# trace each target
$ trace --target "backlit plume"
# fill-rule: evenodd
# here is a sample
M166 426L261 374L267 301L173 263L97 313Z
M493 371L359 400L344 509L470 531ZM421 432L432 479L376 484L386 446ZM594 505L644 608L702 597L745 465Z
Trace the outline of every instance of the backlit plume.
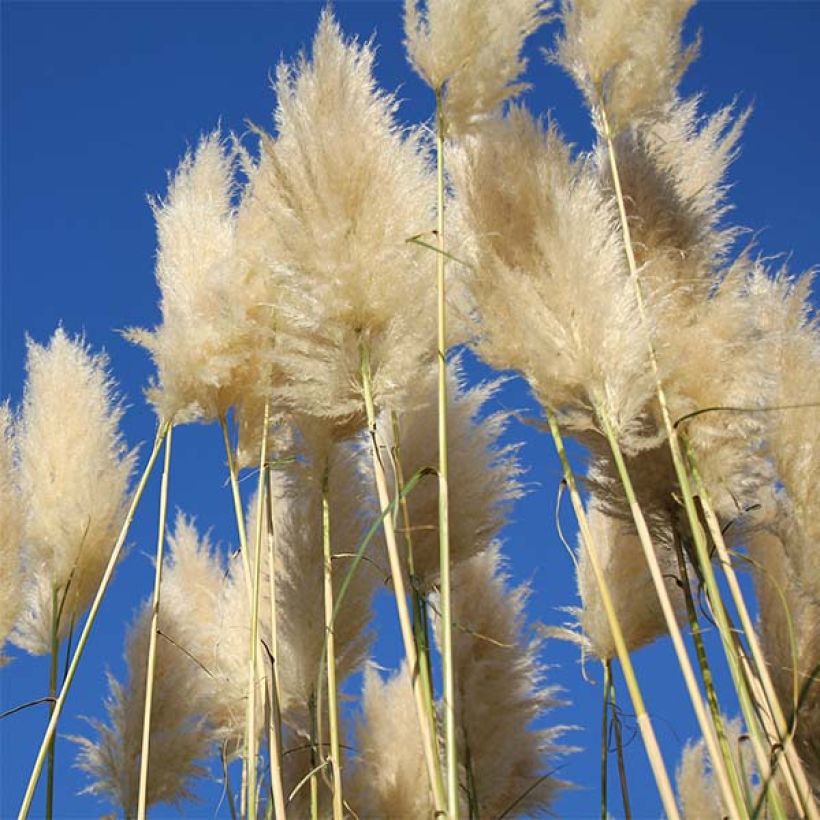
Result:
M617 130L635 120L655 113L672 101L679 79L697 52L697 43L684 48L682 41L682 23L695 0L563 0L561 15L564 30L556 45L556 59L571 75L586 97L590 108L595 114L604 108L612 126Z
M115 393L115 386L107 371L108 360L103 354L93 354L81 338L71 339L59 327L47 347L28 341L27 379L17 433L20 485L26 511L24 531L24 560L26 575L22 590L22 612L12 640L35 655L49 652L54 602L60 615L57 634L62 639L79 620L95 592L124 519L128 485L136 453L128 451L118 428L123 412Z
M515 97L528 86L519 80L527 65L521 53L525 39L546 21L552 0L427 0L423 4L416 0L405 0L405 43L411 65L434 90L444 91L444 115L446 127L456 132L466 131L497 110L504 101Z

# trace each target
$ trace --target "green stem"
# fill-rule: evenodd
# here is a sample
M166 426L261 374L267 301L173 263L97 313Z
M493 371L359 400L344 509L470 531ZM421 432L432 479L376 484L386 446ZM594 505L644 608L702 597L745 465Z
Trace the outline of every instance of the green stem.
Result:
M439 532L442 651L443 701L445 724L445 738L448 820L457 820L459 811L458 757L455 714L455 691L453 661L451 586L450 573L449 507L448 495L449 487L447 422L447 382L446 359L447 342L444 237L444 141L445 125L442 101L442 91L440 87L435 91L436 105L437 224L437 246L440 253L436 253L438 337L437 344L438 366L438 438L439 460Z
M309 782L310 804L310 814L311 820L319 820L318 781L317 769L319 764L318 761L318 753L316 739L317 715L315 693L309 700L309 709L311 717L310 760L311 772Z
M403 570L396 538L393 516L387 513L391 506L384 467L377 438L376 417L372 386L369 352L366 344L362 343L360 348L362 387L370 439L370 448L386 546L405 655L413 689L414 699L435 814L440 817L444 810L444 797L439 787L440 777L435 773L439 765L436 744L430 725L419 673L419 663L408 606Z
M251 820L257 818L257 759L256 703L259 641L258 630L264 512L264 502L268 467L267 450L270 405L266 401L264 410L257 497L255 552L253 558L253 586L252 590L248 679L248 700L246 722L247 798L247 817Z
M339 729L336 671L335 634L332 621L333 611L333 591L330 512L329 504L328 477L329 467L326 463L322 479L322 528L324 580L324 604L326 639L327 682L328 696L328 709L330 740L330 750L333 784L333 820L343 820L343 802L341 768L341 754Z
M679 533L673 533L673 540L690 629L702 678L706 691L707 701L715 728L718 742L734 795L739 805L748 805L744 798L743 787L730 747L723 722L723 718L715 689L710 666L703 641L696 609L692 594L686 562Z
M52 712L50 720L39 749L18 814L18 820L23 820L28 817L35 790L45 761L48 747L56 732L56 727L102 601L125 543L131 524L168 430L168 424L161 423L148 462L136 488L119 535L113 548L77 643L76 648Z
M59 646L59 616L57 599L59 590L55 587L52 592L52 612L50 642L50 659L49 694L51 698L56 698ZM49 745L48 752L46 797L46 819L50 820L53 816L55 763L56 749L56 738L53 737ZM49 709L49 717L54 712L54 701L52 700Z
M610 693L609 698L611 719L615 737L616 754L622 800L625 820L631 820L631 810L628 787L628 780L626 771L623 740L621 723L617 707L614 680L612 676L611 659L607 659L606 663L610 668Z
M642 695L603 571L593 544L593 539L573 470L570 464L556 417L552 410L545 408L547 419L579 526L583 547L586 551L601 599L635 713L636 718L650 764L668 820L679 820L679 814L669 778Z

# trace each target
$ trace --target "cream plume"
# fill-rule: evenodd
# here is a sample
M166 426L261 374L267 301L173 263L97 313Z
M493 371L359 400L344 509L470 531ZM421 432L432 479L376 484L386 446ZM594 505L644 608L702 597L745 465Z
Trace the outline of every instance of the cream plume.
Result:
M419 371L432 357L435 335L435 290L431 280L433 265L430 252L406 240L432 228L433 183L418 134L403 135L394 118L397 100L377 87L373 75L374 52L370 45L345 40L330 11L322 12L310 61L304 55L294 67L282 63L277 70L276 139L262 136L261 155L239 214L239 229L257 237L254 264L265 270L277 295L278 315L277 359L287 376L287 384L273 396L299 412L326 420L345 436L362 425L364 416L360 359L363 347L368 350L377 405L399 404L412 390Z
M680 77L697 53L698 44L682 47L682 26L685 17L695 0L563 0L561 15L564 29L556 44L555 58L573 78L586 97L590 109L597 114L600 106L604 106L611 123L617 130L635 120L655 113L673 100Z
M193 659L161 637L157 644L147 789L147 806L163 803L177 804L194 797L191 780L207 775L207 771L199 762L208 756L213 738L197 708L201 706L198 674ZM109 673L108 678L110 694L106 701L107 723L96 719L88 721L97 734L96 740L80 737L71 737L80 747L76 765L88 774L92 781L84 792L105 797L120 807L126 817L136 816L138 799L140 762L144 709L147 652L151 619L150 604L145 603L127 632L125 656L128 668L126 684L121 684Z
M449 503L451 555L454 566L487 547L505 523L505 515L512 503L522 493L518 479L522 471L516 459L516 446L499 444L511 414L503 411L484 416L484 410L500 386L500 381L488 382L468 389L460 360L448 366L448 441L450 480ZM434 398L436 370L432 367L419 388L419 394L430 398L417 409L402 414L398 420L400 461L405 484L418 470L438 464L438 442L436 434L437 403ZM406 496L415 575L421 585L428 588L437 581L439 570L438 517L438 490L434 480L428 478L423 480ZM396 444L390 419L383 419L379 421L387 447L393 450ZM386 458L389 467L394 462Z
M522 109L513 109L506 119L488 124L476 135L464 141L464 150L453 154L453 174L473 272L469 283L481 320L476 350L492 367L516 369L524 375L543 404L558 412L574 431L598 427L595 407L605 411L620 432L643 428L642 414L653 388L646 364L646 343L633 288L626 272L622 243L612 202L603 193L589 163L571 158L569 149L552 126L546 131Z
M20 596L11 591L20 589L23 579L21 564L25 515L25 510L18 486L15 446L12 430L12 417L8 403L0 405L0 589L6 590L0 599L0 666L8 660L1 652L16 620L20 609Z
M500 816L514 806L514 816L534 817L548 812L557 791L563 784L554 777L544 777L550 759L561 750L554 744L560 728L533 728L533 723L542 719L547 711L557 705L555 688L545 685L545 669L539 657L541 640L526 635L524 608L529 589L524 585L512 589L504 569L498 543L455 567L453 573L454 658L456 686L455 710L460 732L459 750L465 767L469 764L479 811L482 816Z
M553 0L514 0L502 3L491 0L426 0L422 10L419 0L405 0L404 23L408 58L413 67L434 90L444 90L444 114L446 126L455 132L463 132L497 110L503 102L518 95L527 87L519 78L526 68L526 60L521 56L524 40L545 22Z
M676 781L680 808L684 820L720 820L728 813L723 801L703 739L696 742L689 742L684 748L681 761L676 774ZM745 786L753 802L759 789L755 785L757 771L753 761L753 753L744 734L740 719L728 720L724 718L728 743L734 763L745 779Z
M235 156L233 150L226 149L218 130L202 138L194 151L187 153L169 182L167 198L151 202L157 228L158 244L156 276L161 294L162 323L153 331L134 329L127 335L150 351L157 367L159 383L147 392L161 419L217 418L232 406L240 406L267 384L270 373L270 337L273 331L271 299L264 280L246 266L237 253L233 204Z
M296 731L310 734L310 703L314 699L325 639L323 596L322 523L322 479L324 468L319 453L308 450L308 460L295 462L273 470L271 474L273 529L270 545L275 551L277 630L282 718ZM366 502L367 495L363 485L364 477L350 448L336 447L329 454L328 488L330 507L331 552L334 556L333 569L334 600L338 601L340 590L367 529L377 518ZM363 663L372 640L368 627L371 619L371 598L377 586L384 581L385 575L377 570L370 557L376 552L372 548L366 550L340 606L334 626L337 674L340 683ZM262 613L269 613L268 561L265 557L262 567ZM261 615L263 630L267 635L269 615Z
M417 818L433 816L433 806L428 784L424 754L415 714L411 681L405 663L388 680L383 680L372 664L365 669L362 697L362 716L357 727L358 755L351 781L346 791L354 802L354 808L362 817Z
M592 499L588 507L587 516L592 537L591 549L595 552L603 572L627 649L633 651L668 633L667 626L639 539L625 522L611 517L601 510L596 500ZM576 580L581 606L566 609L576 619L556 634L580 645L584 651L601 660L608 660L616 656L615 645L586 548L580 542L577 549ZM670 596L682 614L683 603L678 582L679 570L670 540L672 533L667 533L666 543L659 543L657 554Z
M103 354L93 354L81 338L71 339L59 327L46 348L28 340L27 378L17 434L20 485L26 508L24 560L26 571L21 615L12 638L17 645L35 654L49 653L54 590L60 615L58 635L65 638L72 624L78 622L97 587L124 518L129 480L136 454L128 451L118 428L123 412L107 370L108 360Z

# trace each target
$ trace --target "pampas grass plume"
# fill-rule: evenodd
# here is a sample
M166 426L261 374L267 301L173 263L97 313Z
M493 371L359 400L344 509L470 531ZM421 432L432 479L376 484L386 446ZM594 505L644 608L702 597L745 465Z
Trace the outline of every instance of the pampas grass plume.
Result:
M97 588L125 514L128 485L136 453L128 451L118 428L123 410L115 394L115 386L107 371L108 360L103 354L93 354L81 338L72 339L59 327L47 346L28 342L27 379L17 432L20 483L27 513L24 530L26 574L21 615L12 640L31 653L42 654L50 651L53 589L58 591L58 602L66 595L59 627L59 638L65 637L73 623L77 623Z
M435 91L445 88L444 101L445 124L454 132L466 131L497 110L503 102L516 96L528 86L518 80L526 67L526 61L521 54L525 39L546 21L552 0L514 0L501 3L491 0L427 0L422 5L419 0L405 0L404 24L408 57L412 66Z
M695 0L563 0L561 14L564 33L557 39L555 57L573 78L586 97L589 106L594 112L602 104L616 129L636 119L652 115L672 101L679 79L697 52L697 43L684 48L681 41L683 21Z

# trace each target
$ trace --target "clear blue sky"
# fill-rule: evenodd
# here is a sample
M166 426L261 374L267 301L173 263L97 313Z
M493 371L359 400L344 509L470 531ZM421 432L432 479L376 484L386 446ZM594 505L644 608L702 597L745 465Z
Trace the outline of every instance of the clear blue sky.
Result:
M129 406L124 431L131 445L152 439L154 418L140 395L152 368L144 353L121 340L117 330L133 325L154 325L159 318L153 273L154 232L145 194L163 192L167 173L198 135L221 121L225 129L243 130L248 120L268 126L274 102L266 78L281 56L291 57L310 40L321 6L318 2L14 2L2 2L2 395L20 400L26 332L43 343L61 320L70 332L84 331L94 347L107 349ZM787 253L795 271L820 262L817 198L820 188L817 43L820 39L820 2L703 2L691 16L691 29L703 29L703 54L684 79L684 92L703 91L710 110L735 98L755 106L732 177L735 221L758 231L758 245L765 254ZM563 620L557 608L575 602L571 565L555 534L553 507L560 474L549 442L518 426L509 437L524 441L530 494L518 504L505 535L515 577L532 580L531 618L551 624ZM107 667L122 675L122 641L126 624L150 586L157 483L153 483L132 532L132 551L117 572L60 726L63 735L87 731L78 715L101 715ZM550 722L580 726L565 739L586 750L565 758L560 775L580 786L560 798L555 811L566 818L596 815L600 688L582 680L576 649L552 643L547 650L551 681L563 686L572 704L551 714ZM192 513L226 545L234 539L220 440L215 428L187 427L177 434L170 503ZM404 61L399 2L336 2L343 28L366 37L375 31L379 45L378 77L387 88L401 87L401 117L408 122L428 117L432 99ZM638 666L669 768L674 770L682 743L696 732L682 688L666 674L674 662L661 646L638 653ZM3 720L0 730L0 817L15 814L46 718L43 706ZM553 38L548 28L534 37L529 78L536 86L526 99L535 111L552 110L566 135L586 146L592 136L578 94L560 70L545 65L537 52ZM47 692L48 659L19 656L0 672L0 704L4 709ZM107 808L92 797L77 796L85 776L70 767L74 747L63 739L58 748L57 817L96 817ZM639 739L628 747L636 816L656 817L661 813ZM393 664L399 654L389 607L378 606L386 630L377 647L379 662ZM184 807L185 816L213 817L220 788L205 783L200 804ZM508 406L531 408L522 385L512 383L499 399ZM153 817L178 816L171 808L159 807ZM563 516L567 533L575 531L570 516Z

